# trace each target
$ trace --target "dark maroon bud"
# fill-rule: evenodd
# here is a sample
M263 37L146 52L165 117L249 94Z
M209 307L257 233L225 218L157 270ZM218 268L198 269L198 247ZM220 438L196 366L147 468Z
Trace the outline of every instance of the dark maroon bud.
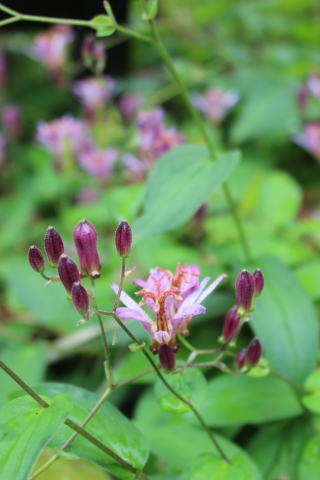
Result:
M234 306L228 311L226 316L225 319L223 330L223 338L224 342L226 342L231 339L232 335L233 336L237 329L240 322L241 318L238 314L237 316L237 310L238 310L236 306Z
M261 293L264 287L264 279L263 275L260 270L261 269L256 269L254 273L253 272L254 286L254 295L257 296Z
M118 226L115 233L115 244L117 252L120 257L125 258L129 257L131 248L132 240L132 232L130 227L127 221L123 220L122 220L120 224Z
M237 355L235 359L235 364L236 366L239 370L244 366L246 358L247 350L248 349L242 349Z
M96 278L100 277L99 271L101 267L100 265L99 258L96 245L97 241L97 235L95 227L91 223L84 219L76 226L73 233L73 237L77 252L80 264L80 272L82 277L89 276L92 278Z
M252 304L253 297L254 291L254 280L252 275L246 270L242 270L238 276L236 280L236 304L238 308L242 307L245 310L249 310Z
M164 344L159 347L159 361L162 368L167 372L169 372L173 370L175 366L175 356L173 351L168 345Z
M45 261L42 252L34 245L29 248L28 255L28 260L30 265L32 269L38 273L43 273L45 269Z
M72 287L71 291L72 301L78 313L84 317L86 317L89 310L89 305L90 303L88 294L86 289L82 286L80 282L75 282Z
M254 338L250 343L247 349L246 357L245 360L248 365L252 367L256 365L259 361L261 357L262 351L261 343L260 342L258 338Z
M44 239L44 245L46 253L50 263L50 267L57 267L60 257L64 252L64 245L61 236L53 226L49 226L46 232Z
M77 266L66 254L62 254L59 261L58 266L58 271L60 279L69 295L72 289L73 284L80 281L80 274Z

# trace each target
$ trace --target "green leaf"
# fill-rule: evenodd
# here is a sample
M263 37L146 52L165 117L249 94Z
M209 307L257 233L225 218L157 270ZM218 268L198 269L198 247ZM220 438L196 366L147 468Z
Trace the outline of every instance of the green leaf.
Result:
M48 408L41 408L32 398L25 396L13 400L0 408L0 439L1 443L0 458L0 480L25 480L30 474L35 463L41 452L66 419L72 407L72 402L68 395L62 394L55 397Z
M44 377L46 365L45 352L45 346L44 342L38 342L36 343L23 345L15 343L11 343L1 349L1 360L5 363L28 384L31 384L42 381ZM2 371L0 371L0 382L1 386L0 391L0 403L1 405L8 401L11 393L17 390L17 383Z
M259 361L258 365L250 369L247 375L251 377L263 377L269 375L270 371L270 367L268 361L264 358L262 357Z
M155 400L152 390L148 390L139 400L135 414L135 423L145 436L152 452L164 463L165 467L179 471L184 470L188 464L194 461L201 455L208 454L219 457L218 452L212 444L208 436L204 430L199 427L199 423L191 411L188 412L184 415L168 413L161 409L161 408ZM251 475L250 480L263 480L255 465L243 450L237 445L221 435L215 433L215 438L228 458L232 459L240 454L244 456L247 462L250 466ZM214 477L207 477L211 479L217 480Z
M104 37L112 35L115 31L116 30L114 24L112 20L109 16L101 14L96 16L91 20L92 24L92 29L93 27L96 31L96 36L99 37Z
M298 480L319 480L320 464L320 434L317 434L310 439L306 445L301 456L298 469Z
M310 374L305 383L304 388L308 391L310 391L310 394L303 397L302 400L303 404L311 411L320 414L320 369Z
M144 20L153 20L156 16L158 9L158 0L148 0L146 4L146 13L143 13L142 18Z
M254 378L246 376L241 376L235 379L233 376L223 374L212 380L208 383L207 399L199 408L200 412L206 420L209 425L218 427L250 423L257 424L274 420L283 419L293 417L302 413L302 409L297 399L290 386L284 382L274 377L270 376L259 378Z
M208 454L200 457L185 469L182 474L180 480L202 480L206 479L225 480L252 480L252 470L250 464L245 456L239 455L235 456L232 460L232 462L227 463L220 458Z
M86 430L136 468L141 471L148 459L148 449L144 439L140 433L127 418L122 415L114 406L107 402L105 402L86 426ZM53 383L43 383L33 388L39 393L45 395L55 395L61 392L67 393L72 398L73 404L73 409L68 417L79 425L100 399L98 396L79 387L65 384ZM67 449L66 451L93 462L120 478L125 480L134 478L133 474L129 472L104 453L81 436L78 436ZM73 431L68 427L64 425L50 443L51 448L59 448L72 435Z
M257 263L265 278L265 288L256 303L255 310L251 315L252 319L251 326L261 342L264 353L268 359L272 368L286 378L302 385L307 375L314 370L316 364L318 329L316 312L310 300L300 286L292 273L279 259L272 257L262 257Z
M295 273L300 284L304 290L312 300L320 300L320 274L319 276L320 268L320 260L315 258L311 261L300 265L295 269Z
M133 236L136 242L148 236L175 229L187 221L208 198L215 189L230 176L239 161L240 155L239 151L233 151L220 156L218 160L212 161L206 148L198 145L184 145L167 151L156 163L147 181L144 203L144 212L135 222L133 226Z
M179 394L188 401L192 402L196 407L203 401L206 395L207 387L207 383L205 378L200 371L194 368L185 370L183 374L172 374L165 377L170 386ZM159 403L164 410L174 413L183 413L190 410L189 406L170 392L160 379L157 379L155 386L155 394Z

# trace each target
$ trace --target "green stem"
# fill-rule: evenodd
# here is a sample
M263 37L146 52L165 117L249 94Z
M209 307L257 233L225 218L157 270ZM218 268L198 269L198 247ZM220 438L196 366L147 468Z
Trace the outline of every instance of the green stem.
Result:
M127 258L122 258L121 269L119 287L118 292L116 296L115 302L113 308L113 313L117 313L116 312L120 299L123 288L125 277L126 259Z
M6 19L0 22L0 27L16 22L20 21L20 18L16 17L13 17Z
M93 292L93 295L91 299L99 322L104 349L105 357L105 369L108 385L108 387L112 388L114 383L114 380L113 375L111 369L111 362L110 353L107 340L106 333L104 328L103 321L99 312L95 292L95 286L94 279L91 279L91 283Z
M87 440L105 453L126 469L138 476L139 472L135 468L98 440L80 426L71 420L67 418L64 423ZM46 402L33 390L0 359L0 368L4 370L15 382L43 408L48 408L49 404ZM137 478L143 478L142 476Z

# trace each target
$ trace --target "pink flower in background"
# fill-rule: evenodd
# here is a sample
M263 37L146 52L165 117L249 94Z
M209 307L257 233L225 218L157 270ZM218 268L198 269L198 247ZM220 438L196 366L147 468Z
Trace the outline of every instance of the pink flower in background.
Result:
M65 115L58 119L47 122L42 121L37 124L36 140L43 145L54 154L59 166L61 166L61 163L66 155L76 157L83 151L92 148L92 144L88 138L88 127L84 121L73 117L70 115Z
M138 113L136 121L139 135L139 151L138 158L130 154L124 155L122 159L124 165L133 173L140 176L143 172L147 171L158 158L166 151L183 143L184 139L183 135L179 134L174 126L167 128L164 124L164 112L161 108L149 111L142 111Z
M239 100L239 95L232 91L224 91L218 88L211 88L206 90L203 95L198 93L194 94L192 98L192 101L194 105L210 122L215 123L220 123L224 119L228 112Z
M178 348L175 339L176 333L186 334L188 324L193 316L205 313L206 309L200 304L216 287L226 275L222 275L207 287L210 277L207 277L199 283L199 268L195 266L178 266L176 275L168 271L160 269L152 269L147 281L139 280L133 281L143 288L135 294L143 297L138 305L123 291L120 299L126 306L117 309L117 316L122 319L130 319L139 321L144 329L148 331L153 341L151 349L154 353L158 353L160 346L167 345L175 352ZM154 318L150 318L140 306L147 305L152 312ZM112 289L117 293L118 285L112 284Z
M320 99L320 75L315 73L310 75L307 81L307 88L310 93L319 99Z
M304 126L303 132L296 134L293 138L294 142L296 143L309 152L320 163L320 123L311 123Z
M21 131L21 113L19 107L12 105L8 105L3 108L1 114L1 118L3 126L9 138L14 139L19 138Z
M101 177L108 177L111 173L118 154L117 150L113 148L110 148L105 150L95 149L90 149L86 151L81 152L78 157L78 164L86 171L92 176Z
M31 49L33 56L49 69L54 80L58 81L65 62L65 58L66 48L69 43L71 43L74 38L73 29L67 25L55 25L47 31L38 34L35 39Z
M142 104L142 99L140 95L136 94L124 94L120 99L118 104L120 112L125 122L127 122L136 117L138 111Z
M92 77L81 80L75 81L73 84L72 91L79 99L84 108L86 115L88 119L92 119L95 111L104 106L110 99L113 93L115 86L115 82L110 76L105 76L100 78L96 78Z

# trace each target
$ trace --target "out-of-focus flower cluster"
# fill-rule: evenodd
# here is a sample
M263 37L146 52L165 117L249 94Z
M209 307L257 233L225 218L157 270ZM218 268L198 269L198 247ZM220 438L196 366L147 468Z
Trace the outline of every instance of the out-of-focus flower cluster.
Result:
M192 101L194 105L207 119L210 123L218 124L222 122L231 108L232 108L237 104L239 100L239 96L236 92L232 91L225 91L219 88L211 88L206 90L203 94L195 93L192 98Z

